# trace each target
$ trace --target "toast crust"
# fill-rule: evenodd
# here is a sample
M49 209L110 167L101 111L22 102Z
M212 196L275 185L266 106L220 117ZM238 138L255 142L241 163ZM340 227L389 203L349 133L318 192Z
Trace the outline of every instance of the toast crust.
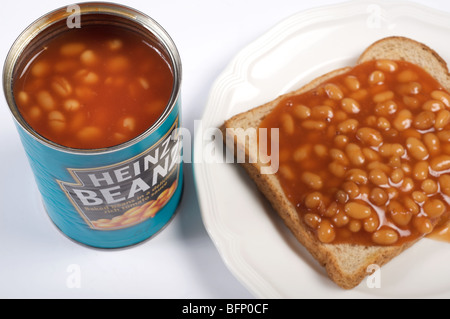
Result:
M261 192L270 203L295 237L326 270L330 278L339 286L345 289L351 289L359 285L369 273L368 266L375 264L380 267L388 262L408 248L415 244L418 240L410 242L397 246L367 246L352 244L325 244L320 242L299 217L297 211L284 193L276 175L264 175L260 173L261 163L250 163L246 161L242 166ZM366 49L358 59L357 64L376 59L406 60L420 66L427 71L446 89L450 89L450 78L446 62L434 51L422 43L403 37L388 37L375 42ZM275 108L279 101L287 97L300 94L314 88L333 77L347 72L352 67L347 67L332 71L315 79L301 88L283 95L265 104L245 112L236 115L226 121L222 127L225 142L244 152L248 158L250 153L246 142L238 137L227 135L226 128L258 128L265 116ZM256 142L256 135L246 137Z

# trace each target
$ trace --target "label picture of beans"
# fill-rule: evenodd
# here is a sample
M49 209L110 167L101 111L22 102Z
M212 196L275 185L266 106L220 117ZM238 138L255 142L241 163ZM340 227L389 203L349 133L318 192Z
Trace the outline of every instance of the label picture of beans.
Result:
M95 228L106 230L109 229L117 229L133 225L154 217L158 212L169 200L175 191L177 184L175 181L170 187L166 189L158 196L156 200L152 200L140 206L134 207L128 210L122 215L109 219L104 218L96 220L92 222Z
M277 174L284 191L298 212L301 221L324 243L347 243L367 245L398 245L424 236L432 232L434 227L446 222L450 215L450 94L424 70L408 62L387 60L375 60L361 64L305 93L284 98L271 113L261 123L260 128L280 128L280 153L284 154L280 159L280 168Z

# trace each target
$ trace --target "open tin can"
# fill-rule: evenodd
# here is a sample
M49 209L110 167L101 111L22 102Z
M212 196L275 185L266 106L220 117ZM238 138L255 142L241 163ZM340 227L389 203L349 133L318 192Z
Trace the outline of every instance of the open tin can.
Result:
M81 28L96 25L119 28L132 32L157 49L167 62L173 75L173 84L168 102L155 122L149 124L145 131L134 137L112 146L86 149L63 146L41 135L26 121L18 108L14 92L14 84L24 66L30 63L34 52L51 40L66 32L71 32L68 21L74 17L74 12L65 7L46 14L30 25L15 41L6 59L3 72L4 93L30 164L46 211L55 225L69 238L89 246L104 248L117 248L136 244L158 233L174 216L182 194L183 180L181 157L181 144L177 134L180 126L180 102L181 64L179 54L173 41L163 28L148 16L131 8L109 3L83 3L76 6Z

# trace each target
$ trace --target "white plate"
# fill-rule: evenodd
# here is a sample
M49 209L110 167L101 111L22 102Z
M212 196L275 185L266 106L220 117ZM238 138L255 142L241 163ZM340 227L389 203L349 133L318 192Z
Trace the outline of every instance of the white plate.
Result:
M194 171L203 221L207 230L227 265L237 278L258 298L407 298L450 297L450 277L448 271L450 260L450 244L425 239L384 266L379 273L378 281L364 281L357 287L349 291L342 290L329 280L324 270L293 237L238 164L226 164L220 150L223 142L218 138L213 144L210 139L214 131L208 129L220 127L225 120L234 115L265 103L282 94L297 88L322 74L334 69L354 64L359 54L371 43L385 36L396 35L406 36L426 44L437 51L446 61L450 61L450 47L447 40L450 33L450 15L407 2L356 1L302 12L287 18L261 37L246 47L235 57L213 85L201 124L196 133L194 153Z

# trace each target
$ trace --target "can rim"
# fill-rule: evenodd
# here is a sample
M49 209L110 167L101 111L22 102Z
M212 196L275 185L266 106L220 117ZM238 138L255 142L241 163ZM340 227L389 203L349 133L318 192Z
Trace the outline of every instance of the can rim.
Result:
M5 96L9 109L12 114L14 119L26 133L39 142L51 148L68 153L92 155L117 151L124 149L144 139L156 131L167 119L179 100L182 74L181 61L177 47L171 37L161 25L149 16L135 9L130 7L109 2L86 2L78 4L81 16L86 15L113 15L123 18L144 28L154 36L164 47L167 51L173 68L174 80L171 95L166 107L163 112L156 121L146 130L137 136L123 143L109 147L92 149L83 149L67 147L49 140L36 132L23 118L18 111L13 94L12 83L13 73L17 61L22 54L29 43L44 30L46 30L53 25L66 19L71 16L72 12L67 11L68 6L61 7L50 12L42 16L33 22L26 28L22 32L13 43L7 55L3 68L3 88Z

